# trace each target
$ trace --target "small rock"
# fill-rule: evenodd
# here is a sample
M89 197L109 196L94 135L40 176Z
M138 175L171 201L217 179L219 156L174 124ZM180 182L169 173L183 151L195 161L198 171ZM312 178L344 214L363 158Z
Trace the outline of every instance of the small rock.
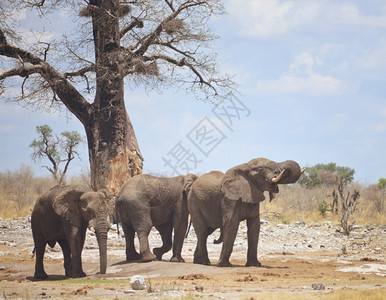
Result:
M324 283L316 282L312 284L312 288L315 290L325 290L325 285Z
M137 292L133 289L129 290L125 290L124 293L125 294L134 294Z
M195 290L199 292L203 292L204 289L203 286L195 286Z
M142 290L147 288L144 277L140 275L133 275L130 280L131 288L134 290Z

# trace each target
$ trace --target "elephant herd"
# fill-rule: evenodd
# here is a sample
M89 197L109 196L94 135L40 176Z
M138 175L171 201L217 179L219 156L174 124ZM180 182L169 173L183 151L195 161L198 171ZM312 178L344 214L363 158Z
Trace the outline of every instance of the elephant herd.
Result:
M36 203L31 216L32 233L35 245L36 259L34 277L40 279L48 278L42 263L46 245L53 247L57 242L63 250L65 275L71 277L82 277L86 275L82 269L81 253L84 245L87 227L93 230L98 241L100 261L100 273L105 275L107 263L107 234L110 227L109 216L114 213L124 232L126 247L126 261L140 260L146 262L156 259L161 260L164 253L172 249L172 262L185 262L181 255L189 214L197 237L197 243L193 263L210 265L207 248L207 237L219 227L221 232L219 239L214 242L223 244L217 265L221 267L231 267L230 259L240 220L246 220L248 245L246 266L260 266L257 256L257 250L260 228L259 203L265 199L264 192L269 192L270 201L274 198L274 194L279 193L278 184L288 184L296 182L303 173L297 163L289 160L277 163L265 158L256 158L248 162L234 167L225 172L213 171L198 177L192 174L170 178L152 176L143 174L132 177L123 185L115 198L115 212L112 212L108 194L104 191L90 192L78 186L57 186L40 196ZM148 237L153 226L158 230L162 239L162 245L151 252ZM133 242L137 232L140 247L138 253Z

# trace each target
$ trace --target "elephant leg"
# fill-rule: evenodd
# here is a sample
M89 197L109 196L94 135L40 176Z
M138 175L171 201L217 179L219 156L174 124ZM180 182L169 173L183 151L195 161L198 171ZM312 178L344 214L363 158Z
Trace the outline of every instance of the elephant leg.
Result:
M35 241L35 253L36 257L35 266L35 270L34 277L38 279L44 279L48 278L48 276L46 272L44 270L43 260L46 246L46 243L45 242Z
M131 224L122 223L122 227L124 232L126 244L126 260L129 261L139 260L142 256L136 251L134 243L135 233L134 229Z
M221 229L223 232L223 242L222 249L219 261L218 260L217 266L222 267L230 267L232 266L229 260L232 252L235 239L237 234L239 223L239 216L240 212L241 200L235 201L225 199L224 203L222 208L224 213L223 216L223 228Z
M167 252L172 248L172 233L173 227L171 222L168 222L161 225L157 226L156 227L160 234L162 239L162 247L156 248L153 249L153 252L156 256L157 260L161 260L162 259L162 255Z
M205 221L200 218L196 219L193 219L193 225L197 238L197 243L196 248L194 254L194 258L193 262L196 264L210 265L211 264L209 258L207 248L207 240L209 233L209 229L205 223Z
M153 225L151 217L151 212L150 208L145 208L143 209L137 209L136 213L131 216L130 220L134 229L137 233L139 239L140 247L140 253L142 262L148 262L157 258L150 250L148 235L149 235Z
M150 228L149 230L143 230L145 231L138 232L138 236L140 244L140 250L141 258L142 262L148 262L153 260L157 257L152 253L151 254L149 243L148 236L150 232Z
M186 206L183 208L183 212L176 214L175 215L173 222L174 231L173 248L173 253L172 257L170 261L175 262L185 262L181 255L183 245L185 236L187 230L188 222L188 210Z
M259 237L260 227L260 220L258 216L257 217L248 219L247 220L248 234L247 232L248 238L248 246L247 261L246 266L256 266L260 267L261 265L257 258L257 249Z
M67 240L68 240L71 251L71 270L72 272L71 277L76 278L83 277L87 276L86 275L82 268L81 253L82 251L84 238L82 236L81 229L80 229L76 227L72 227L71 230L71 234L66 234Z
M69 244L67 240L63 239L64 240L59 240L58 242L62 250L64 259L64 263L65 275L66 276L70 277L72 273L71 268L71 252Z

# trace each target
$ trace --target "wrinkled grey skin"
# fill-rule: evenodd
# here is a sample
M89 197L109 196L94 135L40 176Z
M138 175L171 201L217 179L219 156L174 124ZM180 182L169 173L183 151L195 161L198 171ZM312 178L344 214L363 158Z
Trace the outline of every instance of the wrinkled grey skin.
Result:
M224 173L217 171L213 171L198 178L193 184L188 199L188 208L197 238L197 244L194 254L194 263L210 265L206 244L208 236L217 228L221 228L221 235L217 243L223 242L220 258L217 265L221 267L231 267L229 260L240 221L247 220L248 234L248 249L246 266L262 266L257 258L257 248L260 230L259 203L265 199L263 192L268 191L272 201L274 193L279 193L278 184L285 184L297 182L302 173L298 164L293 161L288 161L277 163L264 158L256 158L247 163L236 166Z
M171 261L176 262L185 262L181 255L182 247L188 222L187 197L191 186L197 176L190 174L183 176L168 178L156 177L142 174L130 178L122 187L116 198L116 210L119 222L121 221L126 241L126 260L129 261L140 259L144 262L150 261L156 258L161 260L163 254L169 251L173 247L173 253ZM154 225L159 232L163 243L162 247L153 249L153 253L150 252L148 237L150 230ZM136 231L140 244L140 255L136 250L134 244L134 237ZM174 239L172 242L172 231L174 227Z
M108 219L108 215L110 211L107 199L107 195L104 191L96 192L90 192L79 186L56 186L40 196L35 205L31 217L31 225L36 254L36 260L34 277L40 279L44 279L48 277L44 269L43 260L46 244L53 248L57 241L63 250L65 275L74 278L87 276L82 268L81 254L85 240L87 227L94 228L99 247L100 259L100 273L105 275L107 263L107 235L110 225Z

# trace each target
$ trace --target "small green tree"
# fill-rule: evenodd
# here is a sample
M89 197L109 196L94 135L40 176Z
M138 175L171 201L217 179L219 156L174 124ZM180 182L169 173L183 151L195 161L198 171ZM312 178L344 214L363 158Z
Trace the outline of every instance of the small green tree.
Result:
M311 188L322 185L333 185L335 186L339 184L341 180L345 184L352 182L354 178L355 170L348 167L337 166L336 163L332 163L325 164L316 164L315 166L307 167L305 172L298 182L306 187Z
M53 176L58 184L65 184L65 177L70 163L76 156L79 157L77 150L78 145L83 142L81 135L75 131L66 131L61 133L60 136L54 135L52 130L48 125L36 126L36 128L39 138L32 141L30 147L33 149L32 158L34 162L40 161L45 158L47 158L52 166L44 166ZM65 164L63 170L59 167L61 163Z
M385 189L386 187L386 178L380 178L377 184L377 186L381 189Z

